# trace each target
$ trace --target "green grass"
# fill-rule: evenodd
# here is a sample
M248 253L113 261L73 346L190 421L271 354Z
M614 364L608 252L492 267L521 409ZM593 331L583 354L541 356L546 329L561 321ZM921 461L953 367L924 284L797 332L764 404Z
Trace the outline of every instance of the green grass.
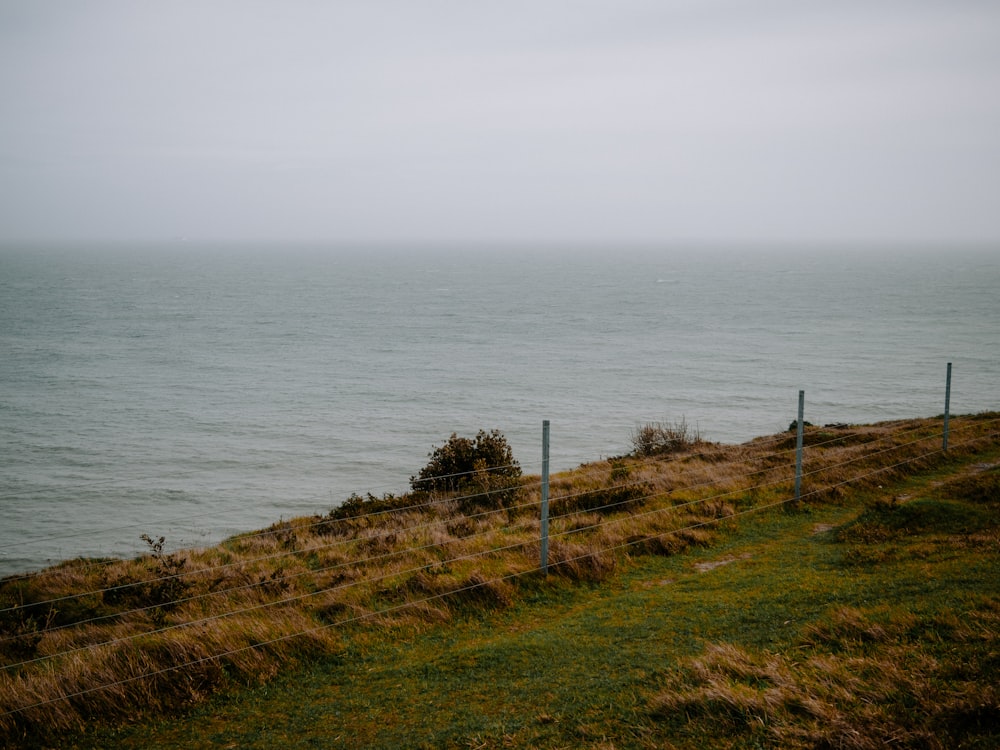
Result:
M997 470L973 466L998 462L1000 452L994 444L984 453L966 455L881 488L845 493L829 504L806 505L797 512L763 511L722 522L714 544L673 556L638 556L599 584L534 577L521 585L520 597L509 607L483 610L471 602L456 609L450 623L353 627L344 633L341 653L289 670L266 685L231 691L180 715L63 738L62 747L187 748L504 748L880 747L896 736L903 747L1000 747L1000 611Z

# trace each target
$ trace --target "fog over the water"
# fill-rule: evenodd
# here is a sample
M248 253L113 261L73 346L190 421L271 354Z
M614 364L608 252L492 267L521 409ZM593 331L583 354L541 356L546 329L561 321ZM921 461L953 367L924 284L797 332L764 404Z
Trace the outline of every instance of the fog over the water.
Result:
M994 241L1000 234L1000 4L968 0L950 2L595 0L252 2L237 0L127 2L119 0L0 0L0 243L33 240L319 240L384 242L768 241Z

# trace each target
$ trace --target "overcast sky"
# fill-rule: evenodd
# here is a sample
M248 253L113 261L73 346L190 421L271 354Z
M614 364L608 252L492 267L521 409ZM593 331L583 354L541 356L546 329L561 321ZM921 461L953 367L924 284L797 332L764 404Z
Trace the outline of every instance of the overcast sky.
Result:
M907 241L1000 240L1000 1L948 0L931 2L730 0L149 0L0 0L0 239L216 239L412 242Z

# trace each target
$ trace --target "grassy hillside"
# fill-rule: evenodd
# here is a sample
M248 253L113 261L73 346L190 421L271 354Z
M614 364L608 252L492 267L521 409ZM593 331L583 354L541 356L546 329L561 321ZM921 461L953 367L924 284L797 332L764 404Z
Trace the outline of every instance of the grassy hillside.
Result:
M808 429L802 503L790 504L795 435L782 434L740 445L685 444L664 455L597 462L553 478L550 575L538 573L538 478L525 478L514 500L498 507L440 496L372 499L351 511L289 522L206 550L169 553L152 537L149 557L133 561L74 561L34 577L3 581L1 726L9 744L146 747L706 747L996 747L1000 741L998 553L1000 549L1000 414L952 419L951 450L941 453L940 420Z

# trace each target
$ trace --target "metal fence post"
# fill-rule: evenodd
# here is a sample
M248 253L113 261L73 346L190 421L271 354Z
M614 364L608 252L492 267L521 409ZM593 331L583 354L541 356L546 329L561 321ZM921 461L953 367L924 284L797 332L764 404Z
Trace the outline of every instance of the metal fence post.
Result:
M804 431L804 390L800 390L798 398L797 434L796 443L796 468L794 488L794 498L796 506L799 503L801 495L802 465L803 453Z
M542 459L541 504L541 554L540 565L542 573L547 575L548 562L549 510L549 459L550 425L549 420L543 420Z
M952 369L952 362L947 363L946 388L943 431L943 445L942 450L946 452L948 448L949 430L950 404L951 381Z

